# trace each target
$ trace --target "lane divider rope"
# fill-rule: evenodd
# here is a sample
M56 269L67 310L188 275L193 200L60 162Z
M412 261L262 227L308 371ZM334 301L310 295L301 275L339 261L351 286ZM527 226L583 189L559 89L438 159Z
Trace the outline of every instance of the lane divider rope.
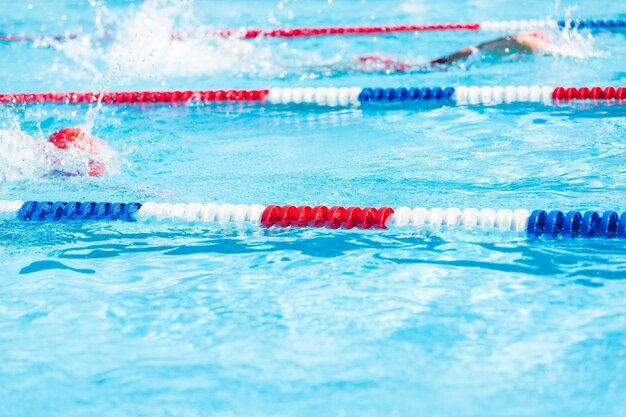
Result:
M58 201L0 201L0 220L18 220L28 222L93 221L116 221L167 224L204 224L208 223L249 225L267 228L304 227L316 227L354 229L383 229L403 227L428 227L434 230L457 227L472 230L525 233L529 238L626 238L626 212L620 214L615 211L597 212L528 210L524 209L476 209L407 207L367 207L268 205L178 203L129 203Z
M493 32L509 32L542 29L558 28L604 30L608 30L626 28L626 19L594 19L560 20L537 19L519 20L487 21L476 23L421 24L417 25L408 24L394 25L360 26L316 27L257 29L228 29L216 30L208 29L201 31L205 35L216 35L226 37L252 38L263 37L287 38L338 35L376 35L403 32L411 32L453 30L486 31ZM51 39L58 40L76 39L81 35L73 33L52 35L0 34L0 41L30 41ZM194 33L177 31L171 34L173 39L181 39ZM110 34L105 37L110 38Z
M0 104L57 103L73 104L78 103L96 103L99 99L106 104L188 103L217 102L257 102L287 105L308 104L333 107L340 106L357 106L363 103L396 103L439 102L450 105L504 104L519 102L534 102L548 104L556 104L581 100L608 101L621 103L626 101L626 87L622 86L563 87L535 86L468 86L446 87L411 87L383 88L357 87L277 88L254 90L148 91L106 92L8 93L0 93Z

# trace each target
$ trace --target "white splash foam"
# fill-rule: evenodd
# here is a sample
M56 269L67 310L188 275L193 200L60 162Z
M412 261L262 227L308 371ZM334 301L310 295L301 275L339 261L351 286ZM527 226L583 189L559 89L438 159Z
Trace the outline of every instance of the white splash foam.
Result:
M45 177L56 176L54 171L82 174L79 178L89 179L83 175L89 171L89 160L93 158L81 151L74 149L61 151L45 140L42 132L32 136L21 130L19 125L15 124L6 129L0 129L0 183L13 182L24 180L40 180ZM119 171L120 161L117 153L109 147L104 147L96 158L107 167L106 175L116 175Z
M105 14L101 12L102 4L92 1L92 6L97 10L96 21L99 31L105 31L112 40L99 45L87 36L61 42L47 40L47 44L62 52L88 74L98 80L106 82L111 79L127 82L138 78L159 79L170 77L203 76L227 71L238 74L255 74L271 67L269 61L271 54L270 48L260 46L254 42L233 37L227 38L215 35L211 36L197 30L200 25L194 21L191 3L187 2L159 0L151 0L142 4L134 11L124 18L114 18L108 9ZM183 36L171 36L180 32Z
M32 179L39 178L49 170L49 164L46 158L42 157L42 140L31 136L20 130L17 124L5 130L0 129L0 182L13 182L25 179Z
M574 30L560 30L549 33L548 42L539 49L539 53L560 57L570 57L578 59L583 59L597 57L606 57L608 53L597 49L595 45L595 40L591 33L585 31L581 32Z

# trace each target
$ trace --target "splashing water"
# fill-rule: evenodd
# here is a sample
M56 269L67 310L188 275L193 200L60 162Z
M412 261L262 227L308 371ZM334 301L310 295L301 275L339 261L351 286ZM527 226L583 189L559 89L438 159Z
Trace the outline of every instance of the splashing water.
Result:
M153 74L161 76L192 76L203 75L226 70L234 70L240 72L254 72L257 62L261 61L254 43L234 38L225 39L218 36L205 36L204 34L192 32L181 38L171 36L178 30L175 25L179 16L185 12L174 6L156 7L159 3L149 2L143 4L137 14L118 27L114 42L103 57L109 64L109 69L126 75L143 76ZM185 22L182 27L194 27Z
M5 129L0 129L0 183L13 182L24 180L40 180L47 177L63 175L77 176L77 178L84 178L87 182L89 177L83 174L88 173L91 156L77 149L60 150L45 140L43 132L39 132L32 136L21 130L18 124L14 124ZM117 152L107 146L100 149L97 158L99 162L106 166L106 175L114 175L119 173L120 160Z
M586 31L580 32L577 30L556 30L549 33L548 42L539 48L539 52L548 55L560 57L569 57L579 59L583 59L599 57L607 57L607 53L596 48L595 43L595 39L590 32Z
M14 125L6 129L0 129L0 182L12 182L24 179L29 179L40 178L44 173L48 172L50 166L49 162L44 156L43 150L46 146L42 136L37 138L29 135L21 130L18 125Z
M101 12L103 5L92 1L92 6L97 10L96 23L100 32L105 31L112 41L99 48L88 36L62 42L46 40L49 45L60 51L97 80L106 83L113 78L126 83L138 78L159 79L169 77L202 76L227 71L243 74L258 74L269 67L270 49L251 42L233 37L229 38L208 35L202 31L195 30L185 31L180 28L196 28L200 26L194 20L189 2L176 2L155 0L145 2L139 6L136 12L123 19L113 16L111 11ZM108 25L113 29L105 29Z
M548 43L540 48L540 53L560 57L570 57L579 59L583 59L597 57L606 57L608 53L598 50L595 46L595 39L589 31L580 32L576 29L570 30L552 30L549 34ZM576 5L565 7L562 13L563 19L568 23L572 20L572 16L578 9ZM550 8L552 15L557 16L561 15L561 0L555 0ZM555 20L548 18L547 21L554 26L557 24Z

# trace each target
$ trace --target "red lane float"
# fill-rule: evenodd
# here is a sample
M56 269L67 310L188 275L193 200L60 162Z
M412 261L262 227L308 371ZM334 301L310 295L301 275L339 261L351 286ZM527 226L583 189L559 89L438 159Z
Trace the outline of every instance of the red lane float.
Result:
M364 208L335 206L329 208L325 206L301 206L297 207L292 205L281 206L275 205L269 205L264 210L261 217L261 225L268 227L274 226L279 227L324 227L336 229L342 227L348 229L356 227L362 229L377 228L384 229L387 219L395 211L390 207L383 207L379 208L369 207Z
M101 98L103 103L110 104L145 103L171 103L195 101L207 102L216 101L262 101L270 91L266 90L217 90L153 91L107 92L100 93L86 92L31 93L16 93L0 94L0 103L41 103L45 102L62 103L95 103Z
M597 100L603 99L608 100L618 99L616 100L626 100L626 87L621 87L615 88L611 86L603 89L600 87L591 87L593 88L585 87L578 88L572 87L567 88L561 87L556 87L553 92L552 96L554 100L590 100L588 99Z

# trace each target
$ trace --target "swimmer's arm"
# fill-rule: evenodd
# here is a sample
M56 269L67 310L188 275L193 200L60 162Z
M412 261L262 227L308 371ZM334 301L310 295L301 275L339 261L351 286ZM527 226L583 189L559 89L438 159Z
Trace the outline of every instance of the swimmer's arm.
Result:
M538 49L538 41L534 35L518 34L500 38L473 46L464 48L452 54L432 60L430 63L431 65L440 64L451 64L467 58L477 51L483 51L502 56L514 53L531 53Z
M452 54L442 57L437 58L431 61L430 60L430 65L445 65L452 64L458 61L465 59L473 54L476 49L475 47L466 47Z

